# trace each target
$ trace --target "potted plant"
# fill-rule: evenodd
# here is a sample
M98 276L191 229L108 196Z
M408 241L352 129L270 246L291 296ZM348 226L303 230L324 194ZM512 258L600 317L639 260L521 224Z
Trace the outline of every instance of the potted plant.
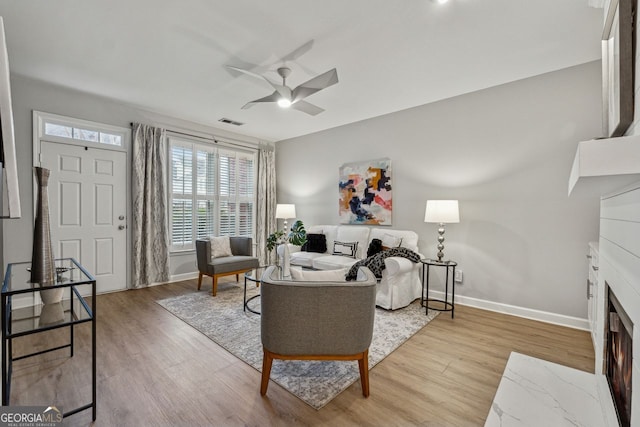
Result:
M273 250L279 245L285 243L290 243L297 246L302 246L306 241L306 231L302 221L297 220L292 226L288 236L284 230L278 230L270 234L267 239L266 244L267 253L268 257ZM278 257L276 253L276 266L278 263Z

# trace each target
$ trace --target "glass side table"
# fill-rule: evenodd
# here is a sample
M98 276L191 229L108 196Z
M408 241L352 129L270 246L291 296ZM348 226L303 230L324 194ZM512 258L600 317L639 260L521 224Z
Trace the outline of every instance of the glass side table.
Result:
M13 362L46 353L69 348L69 357L74 357L74 325L91 322L91 367L92 394L90 403L63 413L63 418L88 409L92 409L92 420L96 421L96 279L73 258L55 259L56 273L56 281L54 285L43 288L30 282L30 262L8 264L1 292L2 302L2 405L7 407L10 403ZM26 354L14 355L13 340L20 337L61 328L69 328L69 343ZM62 292L62 299L58 302L43 304L40 297L41 290ZM83 294L91 296L91 306L87 302ZM13 307L14 299L19 300L19 304Z
M422 289L421 306L425 308L427 314L430 309L438 311L451 311L451 318L454 318L455 302L454 304L455 292L455 270L458 262L453 261L441 261L429 259L422 259ZM444 299L429 298L429 287L430 271L431 267L436 267L445 268L445 286ZM451 279L451 297L449 300L449 282ZM430 302L435 303L430 305Z

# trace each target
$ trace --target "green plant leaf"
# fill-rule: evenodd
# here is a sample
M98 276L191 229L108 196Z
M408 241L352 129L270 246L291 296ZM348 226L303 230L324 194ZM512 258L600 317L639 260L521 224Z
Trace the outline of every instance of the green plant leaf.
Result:
M277 246L279 242L285 234L284 230L279 230L275 232L270 234L267 239L266 244L266 248L268 252L270 252Z
M297 246L302 246L307 240L306 235L306 231L303 224L302 220L296 220L292 226L288 238L290 243Z

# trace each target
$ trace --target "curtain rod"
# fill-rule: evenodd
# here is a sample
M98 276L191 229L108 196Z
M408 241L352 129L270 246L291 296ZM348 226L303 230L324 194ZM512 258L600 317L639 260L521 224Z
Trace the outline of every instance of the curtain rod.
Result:
M191 133L179 131L174 129L168 128L163 128L167 131L172 133L189 137L203 139L203 140L212 141L216 144L223 142L232 145L244 148L253 149L258 149L259 143L254 144L244 141L238 139L223 137L219 139L212 135L206 136L196 135ZM130 121L130 126L133 127L134 123ZM233 141L241 142L240 144L232 142Z

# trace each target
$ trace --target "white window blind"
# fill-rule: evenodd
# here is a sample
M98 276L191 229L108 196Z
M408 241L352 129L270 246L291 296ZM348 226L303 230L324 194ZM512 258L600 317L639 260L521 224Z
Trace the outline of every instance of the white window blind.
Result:
M171 196L171 218L170 222L171 232L171 247L174 251L194 249L196 239L212 236L246 236L253 237L254 226L255 170L255 154L242 151L237 151L227 148L223 149L210 145L170 138Z
M171 200L171 235L172 247L176 249L183 249L190 248L194 245L193 234L193 180L192 176L193 172L193 147L186 145L171 144L171 155Z
M238 153L238 196L237 200L238 206L238 229L237 231L239 235L248 236L253 235L255 188L255 157Z
M204 238L214 235L215 227L215 199L216 193L215 189L216 179L216 157L213 148L205 149L198 147L196 151L197 164L196 177L197 184L196 185L197 190L196 199L197 206L196 221L197 230L196 235L197 238Z

